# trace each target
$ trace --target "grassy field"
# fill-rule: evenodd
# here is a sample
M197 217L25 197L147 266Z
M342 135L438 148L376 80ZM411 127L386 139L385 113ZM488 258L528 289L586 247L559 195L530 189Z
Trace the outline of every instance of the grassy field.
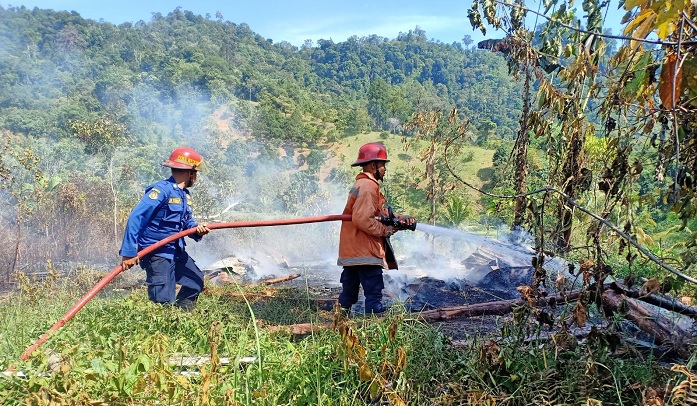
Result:
M0 376L0 405L258 405L481 405L584 404L633 405L642 404L644 393L654 392L667 402L672 394L665 389L680 382L682 375L673 374L650 357L625 357L613 355L602 341L561 347L541 339L523 340L525 330L537 326L504 322L500 337L484 337L470 330L467 346L455 346L444 334L397 305L392 307L385 318L341 318L336 313L320 309L310 289L273 288L247 285L208 286L193 313L149 303L143 286L130 291L108 291L95 298L26 361L20 361L20 354L58 319L97 280L98 274L84 271L64 278L50 278L42 282L24 282L22 290L3 297L0 307L0 365L6 373ZM305 322L306 334L295 334L282 326ZM125 282L117 278L115 286Z
M456 360L448 350L444 336L413 319L409 320L397 308L385 319L335 320L335 312L317 309L310 292L299 289L274 289L239 285L220 287L210 286L200 299L197 309L190 313L149 303L143 288L127 293L110 292L97 297L25 362L19 360L19 355L68 309L87 288L73 285L75 280L85 280L81 274L77 279L25 284L23 291L6 297L0 308L0 319L5 327L0 342L0 363L3 369L12 368L18 375L8 371L0 380L0 405L112 404L135 405L158 404L196 405L201 404L234 405L367 404L381 396L414 404L429 404L428 399L437 396L439 385L452 370ZM308 322L316 327L314 332L301 337L274 326ZM434 368L423 368L423 360Z
M414 143L406 152L400 135L391 134L386 138L381 138L378 132L370 132L344 138L340 142L327 144L326 149L334 154L338 159L328 161L328 165L340 165L346 168L356 159L359 147L367 142L381 142L386 146L390 160L386 182L389 182L390 174L409 171L412 166L423 171L425 165L418 159L419 151L428 145L423 141ZM471 154L471 160L459 166L459 176L479 189L490 180L492 168L492 159L495 151L475 146L465 146L458 156L463 157ZM463 185L459 185L466 190L475 206L481 197L480 193Z

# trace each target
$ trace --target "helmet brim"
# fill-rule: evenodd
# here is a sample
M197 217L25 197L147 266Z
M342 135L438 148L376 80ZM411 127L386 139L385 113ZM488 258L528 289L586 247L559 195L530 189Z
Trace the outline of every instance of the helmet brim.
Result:
M351 167L363 166L372 162L384 162L386 163L391 161L388 159L369 159L371 160L359 161L355 161L355 162L351 164Z
M161 163L162 166L168 167L173 169L192 170L199 171L199 172L203 170L203 162L202 162L198 165L194 165L194 166L178 162L170 161L171 160L166 160Z

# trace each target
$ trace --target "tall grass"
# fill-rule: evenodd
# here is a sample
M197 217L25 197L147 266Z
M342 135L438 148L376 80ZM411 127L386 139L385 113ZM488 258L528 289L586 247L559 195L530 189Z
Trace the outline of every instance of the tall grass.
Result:
M558 349L541 342L525 342L514 339L517 334L495 338L482 337L470 331L470 346L456 349L445 335L395 306L384 319L366 318L342 319L332 312L315 310L311 289L279 289L270 297L261 287L237 285L222 287L209 286L193 312L185 313L175 308L151 304L143 287L128 293L104 293L90 302L26 362L19 361L20 354L51 325L89 288L76 281L93 278L89 272L69 278L50 278L42 282L25 283L23 290L4 297L0 309L0 321L5 326L0 337L0 362L3 369L12 366L24 376L8 374L0 378L0 405L26 404L209 405L341 405L394 404L424 405L441 404L538 404L575 403L589 399L603 400L607 404L640 404L642 391L650 387L663 388L670 375L651 358L614 357L602 343ZM273 331L268 327L277 324L308 323L321 326L334 320L335 328L323 328L301 338L283 330ZM189 356L199 364L188 365L181 356Z

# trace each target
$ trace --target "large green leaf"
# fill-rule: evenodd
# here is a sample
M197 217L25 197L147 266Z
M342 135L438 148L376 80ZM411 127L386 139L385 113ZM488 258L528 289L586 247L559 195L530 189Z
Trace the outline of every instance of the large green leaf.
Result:
M652 57L649 52L645 52L634 68L634 75L633 79L628 82L625 88L625 91L628 96L634 97L638 97L646 81L647 77L647 72L646 68L652 61Z

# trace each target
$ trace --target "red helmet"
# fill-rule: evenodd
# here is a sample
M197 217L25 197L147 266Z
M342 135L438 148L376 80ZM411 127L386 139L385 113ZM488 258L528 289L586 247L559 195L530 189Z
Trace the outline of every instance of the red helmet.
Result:
M177 147L171 154L168 160L162 162L162 165L170 168L179 169L200 170L201 166L203 163L203 159L200 154L193 149L188 147Z
M360 166L367 163L374 161L379 161L390 162L387 158L387 153L385 145L380 143L373 142L365 144L360 147L357 160L350 166Z

